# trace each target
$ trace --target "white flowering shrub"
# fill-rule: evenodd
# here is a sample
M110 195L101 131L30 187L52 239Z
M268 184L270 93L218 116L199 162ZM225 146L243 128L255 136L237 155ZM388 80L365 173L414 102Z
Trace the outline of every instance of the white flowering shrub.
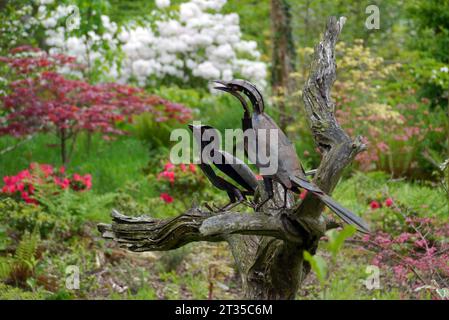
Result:
M249 79L264 88L267 69L265 63L259 61L260 56L256 42L243 40L239 24L239 17L236 13L228 14L219 13L227 0L190 0L173 9L169 0L156 0L157 9L150 14L151 19L142 25L131 23L120 28L105 15L95 12L90 12L91 17L97 15L97 20L83 26L83 16L80 20L80 32L69 32L64 22L71 14L71 7L65 4L55 5L52 0L40 0L39 13L41 23L45 27L46 43L52 52L59 52L75 56L80 62L90 66L103 66L103 71L109 76L120 82L128 82L134 80L140 85L155 84L161 81L180 81L194 85L198 82L204 84L204 80L219 79L229 80L238 77Z
M63 3L63 1L45 0L38 0L40 3L37 16L45 31L45 43L49 48L50 53L62 53L76 57L78 61L86 66L85 70L87 70L94 79L101 79L103 74L109 74L116 69L119 56L120 46L117 36L119 29L116 23L110 21L109 17L103 13L107 8L107 2L103 0L90 1L86 0L77 0L76 5L71 4L71 2ZM79 7L84 9L82 16Z
M0 10L0 53L4 54L11 49L22 44L26 39L35 38L35 31L41 23L33 16L33 7L29 2L29 0L16 0L16 1L3 4Z

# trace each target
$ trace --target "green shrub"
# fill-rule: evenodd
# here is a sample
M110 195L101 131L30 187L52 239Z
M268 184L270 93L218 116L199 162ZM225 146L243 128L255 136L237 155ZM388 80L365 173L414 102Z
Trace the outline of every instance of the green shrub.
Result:
M21 287L27 287L29 279L34 276L35 268L39 260L37 257L39 241L40 241L39 237L35 234L25 234L18 245L13 257L0 257L0 280L5 282L14 284Z
M28 291L15 287L10 286L0 283L0 300L43 300L47 298L48 297L48 293L46 291L42 290L32 291Z

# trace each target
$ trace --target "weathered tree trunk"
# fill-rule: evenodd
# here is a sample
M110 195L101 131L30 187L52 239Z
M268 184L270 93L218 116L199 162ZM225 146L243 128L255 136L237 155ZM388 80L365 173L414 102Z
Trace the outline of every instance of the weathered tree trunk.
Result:
M288 114L286 109L287 99L294 91L294 82L291 78L291 73L295 71L295 59L296 55L294 45L291 23L291 10L287 0L271 0L271 21L272 43L272 66L271 81L273 94L275 97L275 104L280 114L279 123L281 129L284 130L292 118Z
M294 299L298 289L310 270L310 266L303 259L304 249L314 255L320 238L329 227L322 216L323 205L316 197L308 196L298 205L294 205L293 195L289 194L287 208L282 210L268 209L283 205L283 189L276 183L274 199L263 207L261 212L256 212L251 214L234 212L211 213L196 207L173 219L160 220L147 217L131 218L113 211L113 224L101 224L97 227L105 238L113 239L126 248L133 251L170 250L195 241L228 241L242 279L245 298L254 299ZM336 69L334 51L336 42L345 20L331 17L322 40L316 47L310 75L304 87L303 94L305 109L316 145L320 148L323 158L313 181L324 191L330 194L337 184L344 169L365 147L359 138L354 141L339 126L334 116L334 105L330 97L330 89L335 79ZM261 185L258 190L264 191Z

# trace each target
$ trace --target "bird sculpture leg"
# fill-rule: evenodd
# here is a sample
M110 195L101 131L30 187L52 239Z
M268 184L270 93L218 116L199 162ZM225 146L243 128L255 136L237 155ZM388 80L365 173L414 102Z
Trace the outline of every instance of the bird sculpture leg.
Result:
M230 210L240 204L244 204L248 206L253 207L246 200L244 196L240 190L238 189L234 189L236 190L232 190L232 192L228 192L228 195L231 201L222 207L216 207L214 204L214 208L215 206L217 212L227 211Z

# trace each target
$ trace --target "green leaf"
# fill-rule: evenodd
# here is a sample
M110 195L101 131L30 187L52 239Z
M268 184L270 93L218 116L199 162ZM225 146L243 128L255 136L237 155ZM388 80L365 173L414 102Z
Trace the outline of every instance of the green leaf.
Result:
M326 261L321 257L316 255L314 256L309 253L310 252L304 251L303 255L305 260L310 264L312 269L315 273L317 277L321 284L322 286L325 283L328 269Z
M346 239L352 236L356 233L356 228L351 225L347 225L339 232L335 230L332 230L327 233L329 240L327 246L328 250L332 253L333 258L335 258L343 246L344 243Z

